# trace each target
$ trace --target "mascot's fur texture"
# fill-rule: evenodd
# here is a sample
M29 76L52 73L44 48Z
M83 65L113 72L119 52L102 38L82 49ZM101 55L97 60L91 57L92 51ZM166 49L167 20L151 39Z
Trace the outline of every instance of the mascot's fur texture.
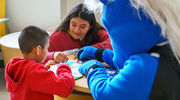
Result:
M113 50L101 50L101 60L105 62L111 66L116 68L120 72L116 76L112 78L108 77L104 71L104 69L96 67L95 69L87 74L88 85L95 100L149 100L151 95L154 82L158 68L159 64L159 56L148 53L153 47L161 45L170 44L170 46L176 59L175 60L179 61L180 53L180 0L99 0L84 0L84 2L88 8L94 11L102 11L102 16L101 20L108 33L110 37ZM81 49L82 50L91 51L85 56L92 56L97 59L96 53L92 54L94 49L90 47L86 47ZM92 64L86 64L86 66L79 69L83 70ZM81 58L86 55L82 53L78 58ZM173 99L177 100L176 95ZM179 94L175 93L173 94L180 95L180 91ZM172 100L172 98L167 98L167 99ZM86 72L89 70L85 70Z

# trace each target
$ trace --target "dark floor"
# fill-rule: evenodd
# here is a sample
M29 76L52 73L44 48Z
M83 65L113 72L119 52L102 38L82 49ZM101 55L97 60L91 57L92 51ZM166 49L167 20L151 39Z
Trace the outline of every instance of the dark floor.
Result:
M4 64L3 60L0 60L0 68L4 68Z
M10 100L10 97L9 93L6 89L6 81L4 76L4 72L5 68L0 68L0 100Z
M8 91L6 89L6 81L4 75L5 68L4 65L3 58L1 50L1 47L0 50L0 100L10 100L10 96Z
M1 50L1 46L0 48L0 68L4 68L3 58Z

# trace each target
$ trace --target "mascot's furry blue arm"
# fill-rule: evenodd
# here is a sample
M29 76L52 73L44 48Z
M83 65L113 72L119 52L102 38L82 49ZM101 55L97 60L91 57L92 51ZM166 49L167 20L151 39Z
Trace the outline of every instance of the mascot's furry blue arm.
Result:
M97 49L93 47L89 46L80 49L77 54L77 59L81 59L87 56L91 56L100 61L104 61L111 66L115 67L119 72L115 77L108 77L106 73L102 67L105 67L97 61L88 61L83 65L79 68L79 71L87 76L88 85L95 100L112 100L110 99L117 100L149 100L158 67L159 58L155 56L150 55L148 52L149 50L158 44L162 43L167 40L161 34L161 29L158 24L154 24L152 20L145 15L141 9L138 11L132 7L129 0L99 0L103 3L102 18L102 22L109 34L113 50L105 49Z

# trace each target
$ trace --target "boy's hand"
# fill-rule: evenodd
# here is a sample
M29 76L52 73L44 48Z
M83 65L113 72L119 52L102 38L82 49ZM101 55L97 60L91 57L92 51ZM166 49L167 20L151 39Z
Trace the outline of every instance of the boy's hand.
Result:
M49 69L51 65L55 65L57 63L53 60L49 60L45 65L45 68L48 70Z
M54 61L57 63L62 63L66 61L66 60L70 60L69 59L66 54L64 54L61 52L55 52L53 56Z

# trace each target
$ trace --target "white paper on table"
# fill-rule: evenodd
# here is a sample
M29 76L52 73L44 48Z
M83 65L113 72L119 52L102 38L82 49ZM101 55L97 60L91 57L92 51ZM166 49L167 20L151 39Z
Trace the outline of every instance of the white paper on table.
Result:
M68 50L61 52L67 55L69 55L76 52L77 50L78 52L78 48L73 49L69 50Z
M78 71L78 67L79 68L81 64L84 64L82 63L84 62L80 61L77 63L76 64L77 60L68 60L67 64L71 67L72 74L74 78L81 77L82 77L82 74ZM59 65L60 64L58 64L50 66L50 69L47 71L53 71L55 74L56 76L56 71Z

